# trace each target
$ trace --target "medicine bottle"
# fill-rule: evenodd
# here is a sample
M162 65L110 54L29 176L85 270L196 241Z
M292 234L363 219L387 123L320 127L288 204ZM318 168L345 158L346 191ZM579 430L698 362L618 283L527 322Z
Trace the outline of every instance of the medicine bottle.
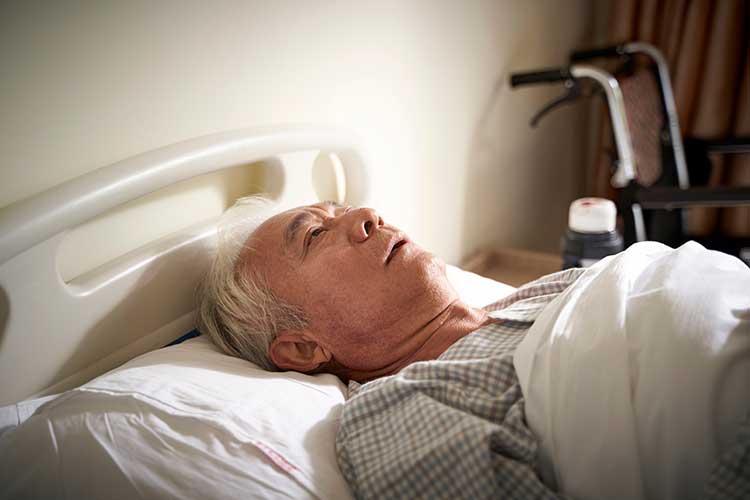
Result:
M588 267L604 257L623 251L623 240L616 228L616 206L611 200L600 198L581 198L571 203L569 211L568 226L561 243L564 270L573 267Z

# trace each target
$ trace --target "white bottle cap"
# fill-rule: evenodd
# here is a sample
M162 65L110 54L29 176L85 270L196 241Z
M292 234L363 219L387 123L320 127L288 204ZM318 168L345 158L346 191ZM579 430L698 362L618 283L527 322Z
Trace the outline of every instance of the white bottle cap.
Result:
M616 217L617 213L615 205L611 200L600 198L580 198L570 204L568 224L570 230L583 233L601 233L613 231L616 225Z

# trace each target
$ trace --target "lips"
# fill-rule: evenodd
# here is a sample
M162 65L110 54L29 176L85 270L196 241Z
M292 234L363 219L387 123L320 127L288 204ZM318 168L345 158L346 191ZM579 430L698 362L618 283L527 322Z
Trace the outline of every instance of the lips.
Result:
M400 234L396 234L390 239L388 246L388 251L385 263L387 266L396 254L400 248L408 242L407 238Z

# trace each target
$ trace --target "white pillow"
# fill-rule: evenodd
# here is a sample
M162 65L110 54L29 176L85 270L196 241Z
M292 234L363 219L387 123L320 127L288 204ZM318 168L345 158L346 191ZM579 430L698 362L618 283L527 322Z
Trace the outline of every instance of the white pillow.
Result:
M336 465L334 443L338 415L345 398L345 386L333 375L306 376L298 373L268 373L244 361L223 354L204 336L146 354L115 370L44 405L22 425L0 437L0 498L53 498L60 495L71 498L322 498L350 498L348 488Z
M462 301L473 307L484 307L497 301L514 292L516 288L506 284L461 269L451 265L446 265L446 274L449 280L458 293Z
M177 345L148 353L46 404L22 424L0 435L0 497L5 498L163 498L351 498L351 493L338 468L334 446L338 419L346 394L346 388L335 376L266 372L245 361L222 354L206 337L198 337ZM512 292L514 288L447 265L448 276L462 298L473 306L485 306Z

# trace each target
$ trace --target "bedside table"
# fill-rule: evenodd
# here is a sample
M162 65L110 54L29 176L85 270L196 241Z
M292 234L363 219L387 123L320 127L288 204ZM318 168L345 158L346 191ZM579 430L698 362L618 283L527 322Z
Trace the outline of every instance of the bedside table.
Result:
M462 262L460 267L468 271L517 287L534 280L542 276L562 270L563 260L559 254L554 254L518 249L499 247L486 247L476 252Z

